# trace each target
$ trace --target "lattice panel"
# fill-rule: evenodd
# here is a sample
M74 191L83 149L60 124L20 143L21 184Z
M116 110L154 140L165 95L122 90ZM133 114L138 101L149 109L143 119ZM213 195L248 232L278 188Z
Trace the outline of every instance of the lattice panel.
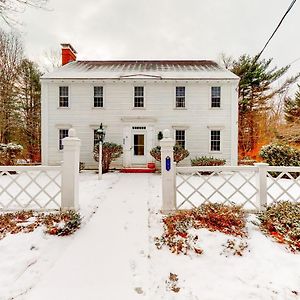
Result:
M285 172L267 172L267 203L269 204L280 201L285 201L300 202L300 173L293 172L289 172L283 171Z
M204 172L198 171L187 174L179 172L178 170L176 180L177 204L177 209L188 209L198 207L203 203L222 203L231 205L232 204L240 205L246 209L253 210L259 210L259 205L257 202L257 196L258 190L255 183L256 178L256 174L253 170L252 172L234 171L230 172L226 171L220 171Z
M34 170L32 171L0 171L0 209L5 210L18 210L22 209L47 210L59 209L61 204L61 170Z

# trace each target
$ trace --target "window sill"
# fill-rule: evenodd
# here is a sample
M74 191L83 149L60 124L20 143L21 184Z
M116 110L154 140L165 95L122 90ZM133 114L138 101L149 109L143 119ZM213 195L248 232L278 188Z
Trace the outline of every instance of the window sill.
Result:
M146 110L146 108L144 107L134 107L131 109L136 110Z
M103 110L106 108L104 107L94 107L93 105L92 109L95 110Z
M207 153L214 154L222 154L222 151L210 151Z
M213 110L223 110L223 108L221 107L211 107L208 109Z
M187 108L185 107L175 107L172 109L177 110L187 110Z
M62 109L63 110L70 109L69 105L68 107L57 107L57 109L60 109L58 110Z

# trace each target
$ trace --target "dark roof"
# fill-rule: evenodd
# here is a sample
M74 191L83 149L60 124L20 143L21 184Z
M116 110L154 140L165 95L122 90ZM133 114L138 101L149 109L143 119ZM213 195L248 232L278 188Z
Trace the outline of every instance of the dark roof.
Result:
M206 69L220 69L219 65L213 61L207 60L108 60L104 61L76 61L76 63L79 67L81 66L90 69L102 67L116 69L137 70L135 69L146 70L154 70L152 71L161 70L178 70L182 69L195 71L201 69L201 70Z

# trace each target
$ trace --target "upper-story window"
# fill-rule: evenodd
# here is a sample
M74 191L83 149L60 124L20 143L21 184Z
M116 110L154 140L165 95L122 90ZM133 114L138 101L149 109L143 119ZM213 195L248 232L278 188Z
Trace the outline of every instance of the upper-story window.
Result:
M175 133L175 138L176 144L178 144L180 146L185 149L185 130L176 130Z
M221 134L220 130L211 130L210 139L210 151L220 151L221 149Z
M185 108L185 87L183 86L180 86L176 87L176 108Z
M221 87L217 86L218 87L211 87L211 107L214 108L220 108L221 106Z
M103 86L94 86L94 107L103 107Z
M60 86L59 89L59 107L68 107L69 105L69 87L67 86Z
M59 150L63 150L63 146L62 141L65 137L68 137L68 129L59 129Z
M144 106L144 87L142 86L135 86L134 89L134 107L137 108L143 108Z

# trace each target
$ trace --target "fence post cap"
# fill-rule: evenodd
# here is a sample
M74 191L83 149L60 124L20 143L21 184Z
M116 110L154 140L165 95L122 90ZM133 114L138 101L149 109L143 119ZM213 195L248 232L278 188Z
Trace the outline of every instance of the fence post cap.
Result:
M163 132L163 138L170 138L171 137L170 132L170 130L168 129L164 129Z
M267 163L254 163L254 165L259 167L260 166L269 166L269 164Z
M68 137L76 137L76 130L74 128L70 128L68 132Z

